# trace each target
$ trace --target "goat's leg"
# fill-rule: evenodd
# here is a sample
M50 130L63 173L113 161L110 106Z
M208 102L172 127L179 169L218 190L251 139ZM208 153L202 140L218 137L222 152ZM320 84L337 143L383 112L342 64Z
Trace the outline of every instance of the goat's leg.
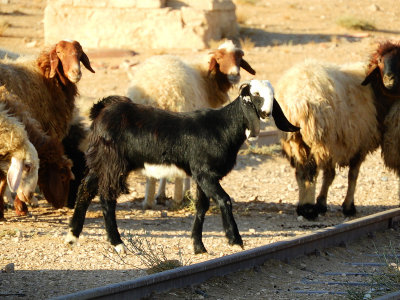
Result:
M66 237L65 242L72 245L76 243L83 228L86 213L89 206L93 198L97 195L98 191L98 178L96 174L90 172L82 181L78 189L77 198L73 215L69 223L69 232Z
M191 185L190 181L190 177L186 177L184 180L183 193L183 197L185 197L186 193L186 192L190 190L190 185Z
M144 200L142 204L143 209L152 209L154 206L155 186L156 184L156 179L151 177L147 177L146 179L145 196Z
M160 204L165 205L167 197L166 196L166 178L161 178L159 181L159 185L158 190L156 196L156 200L157 204Z
M316 183L317 171L316 164L312 161L305 164L301 164L296 165L296 171L295 169L296 179L298 184L299 190L299 202L296 210L297 214L311 220L317 218L318 214L315 203Z
M317 198L317 200L316 209L319 214L323 214L326 213L327 209L327 196L329 188L331 185L336 175L334 166L330 165L326 167L325 167L323 171L323 180L320 192Z
M241 237L236 223L232 211L232 204L230 196L226 193L219 183L218 179L204 177L199 181L197 176L197 182L208 198L212 198L216 202L220 209L221 213L224 231L230 245L238 245L243 246L243 242Z
M356 209L354 203L354 195L356 187L357 180L361 164L363 162L364 158L359 155L356 155L351 159L349 167L348 180L348 187L347 191L346 196L343 203L342 204L342 210L344 215L349 216L354 216L356 213Z
M197 185L195 206L196 208L195 217L192 228L192 235L191 235L193 242L194 253L197 254L208 252L207 251L202 241L202 234L203 226L205 215L209 208L210 204L210 200L205 194L202 190L199 185Z
M116 212L115 214L116 206L116 199L111 199L104 196L100 194L100 199L106 230L107 234L107 238L111 244L115 247L115 250L119 253L125 253L126 250L119 233L117 224L116 219Z

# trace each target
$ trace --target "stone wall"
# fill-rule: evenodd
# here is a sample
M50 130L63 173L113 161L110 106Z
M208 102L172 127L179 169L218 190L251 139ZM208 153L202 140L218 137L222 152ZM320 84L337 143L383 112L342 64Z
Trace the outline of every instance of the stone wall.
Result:
M77 40L86 48L148 49L189 48L202 49L208 47L209 40L219 40L223 38L236 38L238 34L234 3L230 0L142 0L48 0L45 11L44 24L45 44L52 44L64 39L72 39Z

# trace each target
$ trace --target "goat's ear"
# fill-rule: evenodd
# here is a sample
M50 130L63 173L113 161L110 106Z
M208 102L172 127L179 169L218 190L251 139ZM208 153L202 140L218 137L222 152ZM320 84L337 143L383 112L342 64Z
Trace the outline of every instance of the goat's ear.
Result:
M279 104L276 100L275 97L273 100L273 104L272 115L274 119L276 127L279 129L286 132L295 132L300 130L300 128L294 125L287 119L282 110Z
M86 68L87 69L93 73L95 73L95 72L92 68L90 64L90 62L88 57L83 51L80 59L80 60Z
M59 63L59 59L56 52L56 51L55 47L50 53L50 71L49 78L53 78L56 74L57 68Z
M248 72L253 75L257 74L256 73L256 72L249 64L246 60L242 59L241 58L240 67L241 67Z
M379 71L379 67L378 66L374 66L376 67L374 68L371 67L368 71L364 80L361 84L361 85L365 86L369 84L371 81L371 80L375 73Z
M243 82L240 86L239 90L239 94L242 96L250 95L250 82L248 81Z
M15 157L11 157L11 164L8 170L7 175L7 182L11 192L16 192L20 184L22 175L23 167L23 162L20 160L15 158Z

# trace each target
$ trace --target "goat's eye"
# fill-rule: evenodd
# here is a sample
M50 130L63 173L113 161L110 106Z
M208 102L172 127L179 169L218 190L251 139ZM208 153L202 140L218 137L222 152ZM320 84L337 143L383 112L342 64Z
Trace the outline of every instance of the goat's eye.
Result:
M255 92L254 95L255 96L260 96L260 93L259 92Z

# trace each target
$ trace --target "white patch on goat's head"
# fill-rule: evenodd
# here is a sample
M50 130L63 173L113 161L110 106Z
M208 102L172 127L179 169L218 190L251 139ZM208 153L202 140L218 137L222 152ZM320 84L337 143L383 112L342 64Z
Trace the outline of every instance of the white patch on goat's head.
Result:
M263 98L264 100L262 105L259 109L257 106L257 110L259 111L260 119L265 122L267 121L267 118L272 112L274 96L274 92L273 88L271 84L268 80L251 80L250 83L250 93L254 96L259 96Z
M224 49L229 52L233 52L237 50L237 48L232 41L233 40L226 40L225 42L218 47L218 49Z

